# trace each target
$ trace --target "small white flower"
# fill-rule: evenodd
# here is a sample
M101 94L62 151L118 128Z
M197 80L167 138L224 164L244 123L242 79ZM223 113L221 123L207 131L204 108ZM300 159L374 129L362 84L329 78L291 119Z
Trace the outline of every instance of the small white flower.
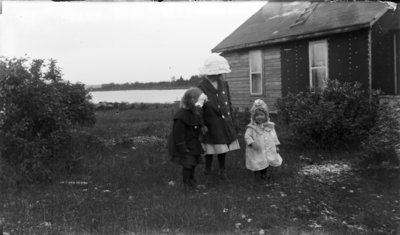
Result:
M107 193L111 192L111 191L107 189L108 190L104 190L101 192L105 193Z
M323 225L318 224L315 222L313 222L313 223L309 225L309 227L314 228L321 228L322 226Z
M245 214L241 214L241 218L243 219L247 217L246 216Z
M49 222L44 222L41 224L45 227L50 227L52 224Z
M264 235L265 233L265 232L262 228L259 232L259 235Z
M239 229L242 224L240 223L235 223L235 228L238 229Z
M349 190L350 194L351 193L355 192L353 190Z
M228 211L228 209L227 208L223 208L222 212L225 213L229 212Z
M173 181L169 181L168 184L170 186L175 186L175 182Z
M247 220L248 223L252 222L252 220L253 219L249 218Z

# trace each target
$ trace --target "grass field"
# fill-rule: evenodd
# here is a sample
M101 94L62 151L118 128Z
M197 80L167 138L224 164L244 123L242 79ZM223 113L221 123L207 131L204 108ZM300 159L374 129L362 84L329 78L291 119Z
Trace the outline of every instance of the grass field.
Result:
M227 154L227 181L220 181L216 174L207 177L202 174L203 165L198 166L196 175L201 185L197 190L189 192L183 190L181 183L181 169L170 162L165 149L166 138L172 125L172 118L177 105L149 105L139 108L122 111L113 110L96 112L97 125L86 132L99 138L87 138L75 146L85 151L81 172L62 177L52 184L2 188L0 195L0 216L3 232L11 234L400 234L400 171L398 166L386 165L368 168L360 164L358 151L322 151L294 148L285 138L285 128L278 125L277 129L282 145L280 150L285 163L280 167L271 169L271 179L261 184L253 184L252 173L244 168L243 120L239 139L243 149Z

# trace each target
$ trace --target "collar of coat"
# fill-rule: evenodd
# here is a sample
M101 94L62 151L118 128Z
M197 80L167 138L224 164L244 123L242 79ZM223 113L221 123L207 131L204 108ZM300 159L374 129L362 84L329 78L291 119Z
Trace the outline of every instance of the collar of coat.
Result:
M256 124L252 121L251 123L247 125L250 128L252 128L257 131L258 130L265 130L269 132L270 131L274 129L275 124L272 122L265 122L259 125Z
M189 109L180 108L175 114L173 119L176 120L180 120L184 122L187 125L193 126L194 125L201 125L201 121L200 118L193 110Z
M208 94L212 94L214 95L218 92L222 90L223 82L221 80L217 80L218 85L218 89L215 88L207 78L204 78L202 82L201 81L200 86L204 93Z

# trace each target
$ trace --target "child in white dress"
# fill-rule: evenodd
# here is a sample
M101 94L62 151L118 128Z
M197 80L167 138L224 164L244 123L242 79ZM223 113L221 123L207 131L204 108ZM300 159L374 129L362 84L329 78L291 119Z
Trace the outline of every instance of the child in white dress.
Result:
M275 129L275 124L269 120L269 115L267 105L261 100L259 99L255 101L251 110L251 120L247 127L245 134L246 150L246 168L254 172L255 180L258 181L266 178L267 169L270 165L276 167L282 165L282 159L279 153L279 149L278 145L280 144Z

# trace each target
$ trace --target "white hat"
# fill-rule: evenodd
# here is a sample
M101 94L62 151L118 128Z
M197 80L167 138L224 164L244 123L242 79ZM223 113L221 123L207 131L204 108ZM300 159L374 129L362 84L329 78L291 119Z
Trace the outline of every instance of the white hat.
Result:
M226 59L218 54L214 53L212 55L205 60L204 65L200 70L200 74L207 75L215 75L219 74L230 73L231 72L230 67Z
M251 113L255 113L253 112L257 109L262 109L267 112L268 112L268 107L266 103L262 100L260 99L256 99L254 102L250 111Z

